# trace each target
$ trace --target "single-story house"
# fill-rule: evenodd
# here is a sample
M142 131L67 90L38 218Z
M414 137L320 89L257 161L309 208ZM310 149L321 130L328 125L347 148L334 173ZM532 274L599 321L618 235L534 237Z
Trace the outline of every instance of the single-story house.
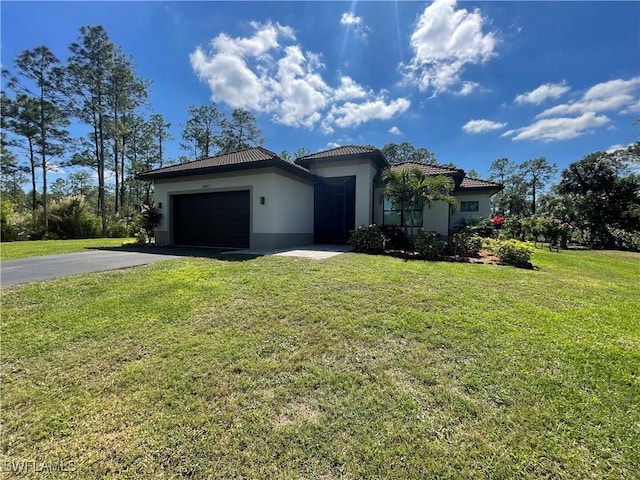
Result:
M374 223L381 225L397 225L399 216L390 203L382 198L381 171L386 168L406 168L411 165L417 165L430 175L448 175L455 183L454 195L461 205L454 211L445 202L437 202L413 214L412 227L448 235L449 227L465 218L490 215L490 197L501 189L501 185L483 180L467 178L463 170L446 166L407 162L391 166L380 150L361 146L342 146L296 159L292 164L262 146L139 173L137 178L154 182L155 205L163 216L155 234L158 244L262 249L281 248L316 243L346 243L351 230L359 226Z

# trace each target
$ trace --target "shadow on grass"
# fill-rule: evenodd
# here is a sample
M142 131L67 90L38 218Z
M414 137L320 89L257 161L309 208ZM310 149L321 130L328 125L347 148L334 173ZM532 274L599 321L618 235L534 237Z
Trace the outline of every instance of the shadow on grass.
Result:
M139 245L121 245L123 246L103 247L87 247L88 250L95 250L121 252L129 252L144 253L158 255L179 256L205 258L211 258L224 261L237 262L252 260L262 255L244 254L234 254L232 250L209 248L187 247L162 246L150 245L145 246Z

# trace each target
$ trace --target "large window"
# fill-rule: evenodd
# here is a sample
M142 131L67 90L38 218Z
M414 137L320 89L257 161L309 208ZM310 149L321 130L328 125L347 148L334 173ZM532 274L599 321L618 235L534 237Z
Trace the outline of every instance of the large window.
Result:
M479 210L479 201L461 201L460 204L460 208L461 212L478 212Z
M421 227L423 224L423 210L422 205L411 204L409 205L404 204L404 225L401 225L401 213L402 209L400 204L394 203L392 197L384 197L383 218L383 224L386 226L394 226Z

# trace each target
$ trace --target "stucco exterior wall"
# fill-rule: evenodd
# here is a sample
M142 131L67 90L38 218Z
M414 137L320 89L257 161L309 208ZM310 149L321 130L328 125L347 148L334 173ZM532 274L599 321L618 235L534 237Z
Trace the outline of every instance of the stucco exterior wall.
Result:
M467 193L456 192L454 195L459 203L463 201L479 201L479 207L477 212L462 212L459 207L451 216L451 227L461 223L463 219L470 219L474 217L489 217L491 212L491 200L490 202L491 195L487 191L483 192Z
M435 231L444 237L448 237L450 211L448 203L442 201L432 202L431 207L425 206L423 210L423 230L428 231Z
M313 183L289 175L273 167L245 172L234 172L218 174L214 176L194 176L155 180L155 206L163 205L159 209L162 216L161 222L156 231L157 243L172 244L171 217L171 195L239 190L250 190L250 249L281 248L308 243L313 243L314 189ZM265 198L265 204L260 204L261 196Z
M355 226L368 225L372 223L373 209L373 179L377 173L377 167L368 159L364 158L355 160L336 162L319 162L308 169L313 173L326 178L348 176L356 176L355 209Z

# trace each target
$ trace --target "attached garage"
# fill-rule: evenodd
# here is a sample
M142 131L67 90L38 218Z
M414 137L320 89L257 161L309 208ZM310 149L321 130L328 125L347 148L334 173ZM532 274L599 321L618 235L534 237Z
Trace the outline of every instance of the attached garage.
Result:
M154 182L154 202L161 216L159 224L155 230L156 244L169 245L239 249L264 249L285 248L313 243L314 201L314 186L318 178L306 169L282 159L262 146L227 154L222 154L196 161L176 164L139 174L138 179Z
M225 248L250 248L250 191L244 191L236 191L175 195L171 196L173 221L173 241L174 245L193 246L203 246Z

